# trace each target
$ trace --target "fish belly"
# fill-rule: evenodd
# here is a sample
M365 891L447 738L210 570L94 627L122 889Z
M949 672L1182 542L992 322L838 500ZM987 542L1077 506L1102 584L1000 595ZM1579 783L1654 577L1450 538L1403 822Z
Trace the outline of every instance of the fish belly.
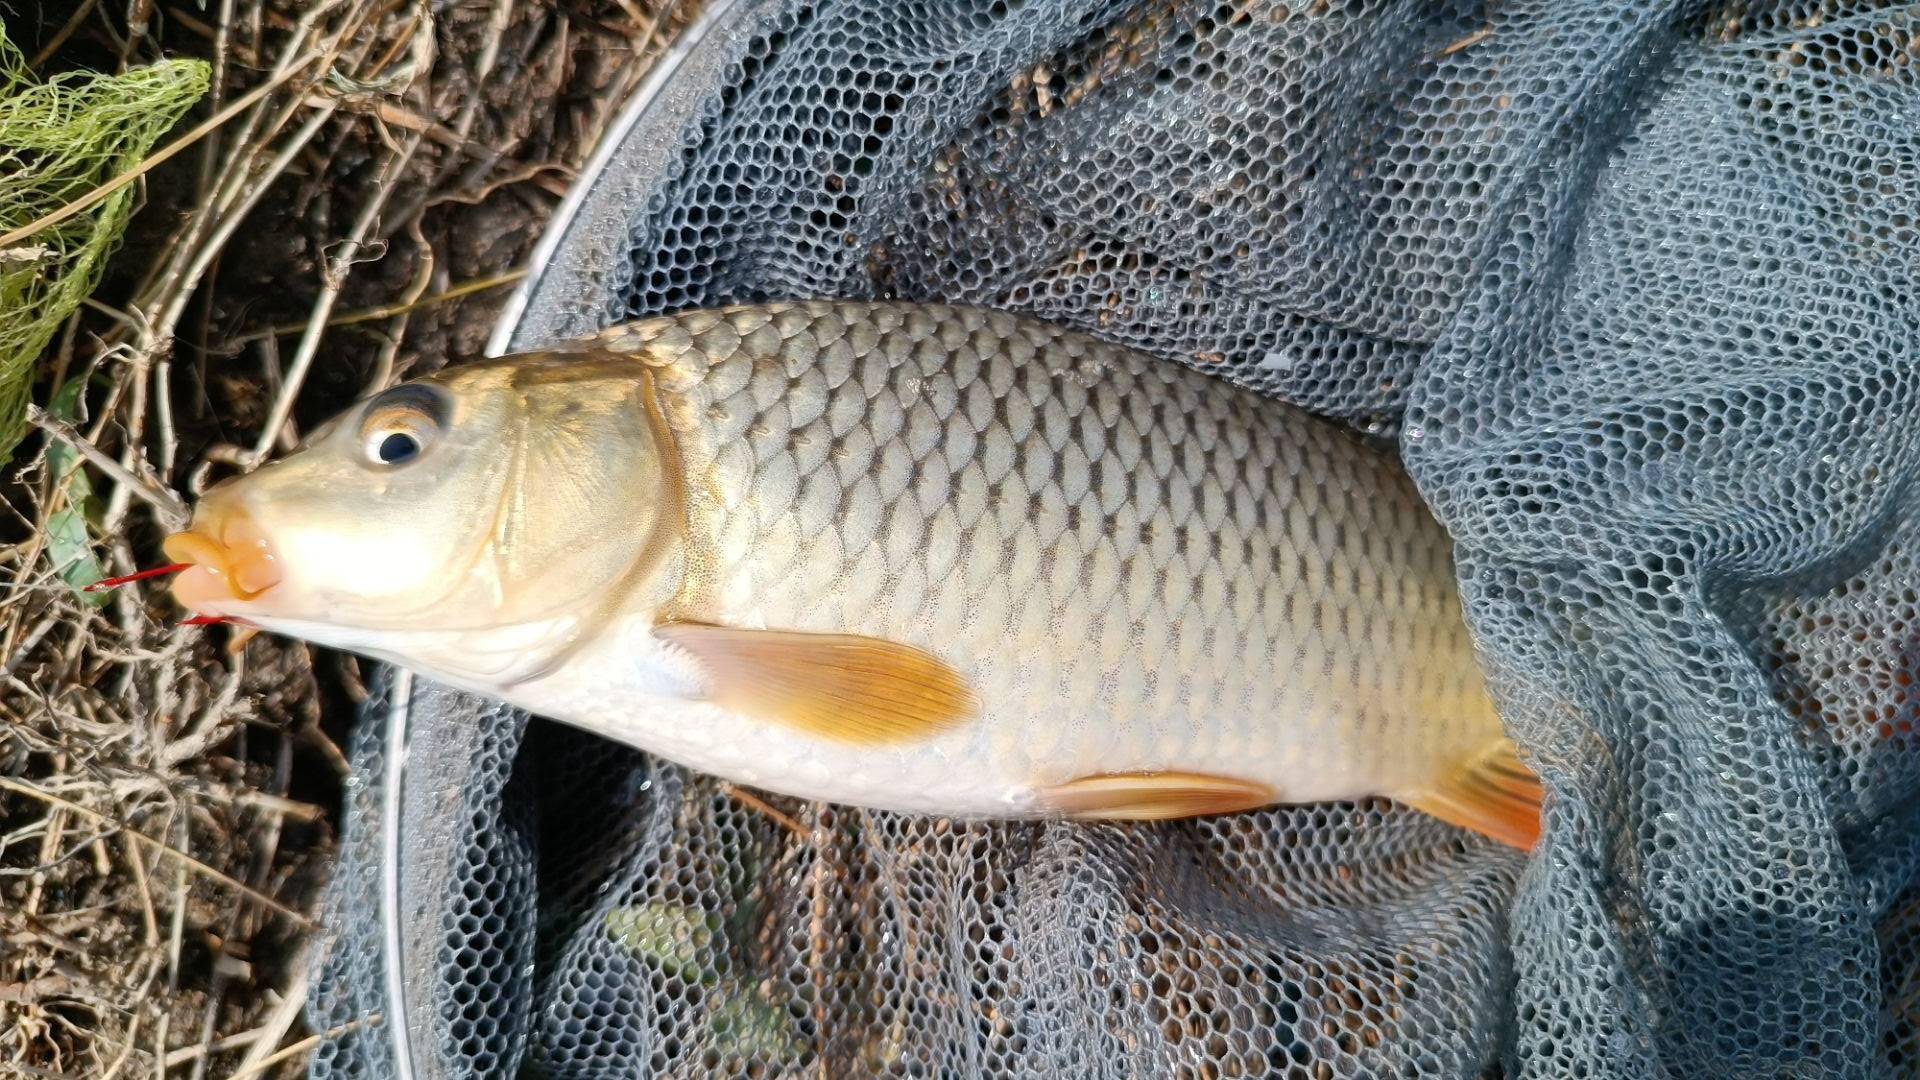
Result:
M1280 723L1246 715L1211 714L1168 724L1137 708L1116 716L1091 703L1073 707L1057 700L1028 711L1006 693L982 695L991 703L979 718L947 734L894 746L866 746L767 723L699 699L660 693L638 658L647 655L649 626L637 623L618 634L619 646L599 645L582 653L564 675L512 690L513 703L715 775L782 794L890 810L961 816L1024 817L1049 815L1048 791L1086 777L1128 773L1185 773L1257 782L1275 791L1277 801L1302 802L1362 796L1381 790L1377 758L1352 741L1340 716L1297 714ZM991 665L975 665L969 672L983 684L994 685Z

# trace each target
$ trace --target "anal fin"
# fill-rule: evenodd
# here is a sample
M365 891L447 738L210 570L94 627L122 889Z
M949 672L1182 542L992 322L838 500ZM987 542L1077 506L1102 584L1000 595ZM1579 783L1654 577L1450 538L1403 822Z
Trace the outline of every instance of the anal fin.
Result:
M1459 770L1444 777L1426 790L1400 796L1402 801L1445 822L1475 832L1521 850L1530 850L1539 837L1542 790L1539 781L1519 760L1511 743L1503 739L1485 754L1464 764Z
M1060 816L1090 820L1167 820L1230 813L1269 805L1277 801L1277 792L1266 785L1236 778L1177 771L1093 774L1039 790L1041 804Z

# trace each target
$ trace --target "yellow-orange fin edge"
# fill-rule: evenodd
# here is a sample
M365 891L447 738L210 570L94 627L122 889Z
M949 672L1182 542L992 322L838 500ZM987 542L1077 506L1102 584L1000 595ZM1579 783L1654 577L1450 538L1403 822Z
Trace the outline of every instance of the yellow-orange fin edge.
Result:
M733 712L828 739L859 745L885 745L928 738L968 722L979 714L980 704L964 677L934 656L913 647L857 635L731 628L677 621L656 627L654 635L686 652L707 678L709 699Z
M1523 851L1531 849L1539 838L1542 790L1538 780L1519 760L1512 744L1504 739L1491 750L1425 790L1402 796L1402 801L1442 821L1475 832Z
M1237 812L1274 804L1278 798L1277 792L1265 784L1229 777L1174 771L1093 774L1042 788L1037 793L1042 806L1055 815L1084 820L1168 820Z

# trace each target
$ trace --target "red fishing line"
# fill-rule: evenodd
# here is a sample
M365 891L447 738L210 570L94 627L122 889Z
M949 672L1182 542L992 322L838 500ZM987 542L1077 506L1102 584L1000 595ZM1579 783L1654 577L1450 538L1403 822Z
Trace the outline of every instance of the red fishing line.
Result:
M187 563L177 563L120 576L101 580L84 587L83 591L92 592L114 588L138 581L177 573L191 568L195 564Z

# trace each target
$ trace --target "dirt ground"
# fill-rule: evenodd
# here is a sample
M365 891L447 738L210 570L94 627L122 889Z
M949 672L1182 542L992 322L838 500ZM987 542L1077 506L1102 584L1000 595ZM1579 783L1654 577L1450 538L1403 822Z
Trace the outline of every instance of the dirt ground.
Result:
M136 65L163 56L201 57L214 65L216 90L160 143L207 131L140 179L142 204L94 299L76 314L38 369L36 403L70 378L89 377L80 418L64 435L101 452L90 470L92 551L109 574L156 565L168 517L208 483L288 446L347 402L401 376L477 354L541 230L605 123L694 5L666 0L88 0L0 9L8 34L42 75ZM157 582L120 589L96 605L54 576L45 527L71 492L47 468L48 433L35 432L0 477L0 718L0 1076L297 1076L317 1039L300 1021L311 914L330 864L344 759L339 749L362 685L353 660L262 637L243 643L225 628L185 626Z

